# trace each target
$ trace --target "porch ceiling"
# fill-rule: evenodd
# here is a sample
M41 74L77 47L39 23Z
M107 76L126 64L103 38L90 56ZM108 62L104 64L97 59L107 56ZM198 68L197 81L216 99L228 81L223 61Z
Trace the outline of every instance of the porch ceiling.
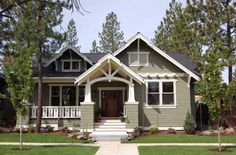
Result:
M133 80L140 84L143 83L143 79L139 75L123 64L116 58L110 54L108 54L101 59L95 65L78 77L76 78L75 83L79 85L83 83L83 82L87 82L87 80L92 81L94 81L99 78L107 79L109 82L112 81L117 81L117 79L122 78L122 80L127 81Z

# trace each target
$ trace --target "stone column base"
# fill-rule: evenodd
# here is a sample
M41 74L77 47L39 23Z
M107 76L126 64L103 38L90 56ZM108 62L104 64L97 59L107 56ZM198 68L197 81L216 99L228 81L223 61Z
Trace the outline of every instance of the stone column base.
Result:
M80 108L81 106L81 125L80 127L82 132L90 132L94 130L94 110L95 102L82 102Z
M139 120L138 112L138 108L139 102L125 102L126 118L126 128L131 129L132 129L139 126L139 125L138 118Z

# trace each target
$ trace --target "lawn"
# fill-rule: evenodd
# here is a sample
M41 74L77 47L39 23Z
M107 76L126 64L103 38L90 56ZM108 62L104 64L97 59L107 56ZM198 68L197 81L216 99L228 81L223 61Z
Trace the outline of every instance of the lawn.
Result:
M218 136L205 136L193 135L175 134L157 134L153 135L143 136L138 137L135 139L131 141L126 142L128 143L216 143L218 142L217 137ZM222 143L236 143L236 136L221 136L221 139Z
M83 146L69 147L50 147L42 146L44 147L38 146L23 146L30 149L28 150L22 150L24 151L15 150L15 148L20 148L17 146L0 146L0 154L3 155L40 155L38 154L45 155L59 155L57 154L64 155L93 155L97 152L98 148L99 147L87 147Z
M37 142L54 143L79 143L83 141L74 138L70 138L65 135L64 135L57 133L39 133L41 134L33 133L27 133L23 134L23 142ZM5 134L0 134L0 142L19 142L19 134L15 133L9 133Z
M176 146L178 147L170 146L160 146L162 147L156 146L142 146L138 148L140 155L175 155L219 155L217 154L226 155L235 155L236 153L236 148L230 148L226 149L232 151L230 152L216 152L210 151L207 149L212 148L217 148L215 147L182 147Z

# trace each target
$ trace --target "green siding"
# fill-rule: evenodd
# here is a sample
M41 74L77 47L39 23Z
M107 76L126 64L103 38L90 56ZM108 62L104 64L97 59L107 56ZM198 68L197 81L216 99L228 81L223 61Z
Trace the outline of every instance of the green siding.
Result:
M136 67L130 66L130 68L136 72L143 73L173 73L171 72L178 73L183 73L183 71L177 67L172 63L162 56L155 51L147 45L142 41L140 41L140 52L150 52L149 55L149 64L148 66L144 66ZM132 43L132 44L119 54L116 57L123 63L127 66L129 67L128 60L128 52L136 52L137 50L137 42L138 41Z
M42 89L43 94L42 95L43 101L42 99L43 105L44 106L49 106L49 85L46 83L44 83ZM33 93L33 104L36 105L37 105L38 91L38 87L36 82Z
M127 103L126 105L125 103L126 113L126 128L130 128L132 129L138 126L139 122L137 115L138 117L138 104Z

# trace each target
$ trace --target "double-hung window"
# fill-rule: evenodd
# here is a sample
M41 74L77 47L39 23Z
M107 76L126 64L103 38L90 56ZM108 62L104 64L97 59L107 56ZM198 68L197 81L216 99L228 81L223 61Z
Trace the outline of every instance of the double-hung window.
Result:
M129 66L148 66L149 56L149 52L130 52L128 53L129 57Z
M161 106L165 107L176 106L176 100L175 81L151 81L147 82L147 106Z

